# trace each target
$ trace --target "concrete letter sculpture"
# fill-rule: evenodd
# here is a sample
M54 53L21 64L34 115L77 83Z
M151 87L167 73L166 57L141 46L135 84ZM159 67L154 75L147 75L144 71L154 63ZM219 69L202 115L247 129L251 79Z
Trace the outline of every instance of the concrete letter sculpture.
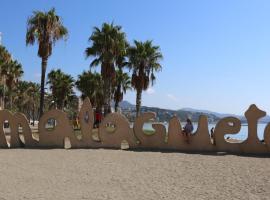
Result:
M0 147L5 148L9 147L8 146L7 140L3 129L5 121L8 121L9 124L10 134L9 133L10 139L9 146L12 148L16 147L20 147L20 141L18 132L18 128L16 126L16 120L14 117L12 113L7 110L1 110L0 113L0 126L2 127L0 130Z
M268 151L270 151L270 124L269 122L265 128L264 133L264 139L266 146L267 144Z
M153 149L162 148L160 149L166 148L165 138L166 136L166 130L163 124L153 124L152 126L155 131L153 134L146 134L143 129L143 125L150 120L155 118L156 116L156 114L152 112L148 112L142 114L135 120L134 127L133 126L134 133L139 142L138 146L142 148L146 148Z
M257 128L258 120L267 114L258 108L254 104L249 107L245 114L248 124L248 136L245 141L236 143L231 143L224 139L225 134L237 134L241 128L241 124L240 120L234 117L227 117L220 120L216 125L213 136L214 143L212 143L209 134L207 117L203 115L199 117L198 128L191 136L188 144L184 139L180 122L176 116L169 120L168 132L163 124L157 123L152 124L154 131L152 134L146 134L143 129L144 123L156 118L156 114L150 112L141 114L135 121L132 129L128 121L125 116L117 113L108 114L103 120L97 133L99 140L93 140L93 130L94 118L92 106L87 97L84 101L79 114L79 118L81 130L81 139L76 136L71 124L66 113L59 110L51 110L45 113L41 118L38 126L39 132L39 141L33 138L31 129L25 116L20 113L13 114L6 110L0 110L0 126L3 126L0 130L0 148L17 148L21 147L32 148L64 148L64 141L68 137L72 148L120 148L123 141L126 141L131 149L146 149L169 150L205 152L204 151L216 152L245 153L270 154L270 121L264 131L264 143L259 140L257 134ZM19 134L19 128L22 129L23 141L21 141ZM49 119L54 126L46 127ZM8 121L9 127L4 127L4 124Z
M195 133L191 137L191 143L192 149L190 150L199 151L212 151L214 147L213 146L211 143L208 127L208 120L206 116L202 115L201 115L199 119L198 126L198 127Z
M214 133L214 139L216 146L217 151L230 152L239 152L240 150L240 144L236 143L230 143L226 141L225 140L224 138L225 134L236 134L240 131L241 125L241 121L238 119L234 117L228 117L221 119L217 124Z
M121 146L121 142L125 141L129 143L128 144L130 148L134 148L136 145L136 140L133 133L132 129L129 127L129 123L127 119L122 115L117 113L109 113L104 119L100 125L99 132L99 134L101 141L103 147L114 148L120 148ZM108 130L106 126L107 124L115 125L114 130Z
M168 142L167 149L181 150L184 151L212 151L214 147L211 143L210 137L208 129L208 124L207 117L205 116L200 116L198 124L198 128L194 135L193 133L190 137L190 142L188 143L186 142L184 137L182 133L182 128L180 122L177 117L173 117L169 122L168 133Z
M58 110L51 110L45 113L44 113L40 120L38 127L39 129L39 146L41 147L56 148L63 148L64 146L64 141L66 137L69 138L72 147L79 147L79 143L80 143L73 132L73 130L70 124L68 119L67 114L62 111ZM54 128L51 129L53 130L49 130L45 127L49 119L51 119L55 120L54 124L55 122Z
M244 141L240 147L242 152L249 153L260 153L268 151L266 145L260 142L258 138L257 132L257 128L258 120L266 115L266 112L262 111L263 110L258 109L256 105L251 105L247 111L245 112L245 116L247 120L248 124L248 136L247 140Z
M96 148L101 146L100 142L94 141L93 138L93 134L92 130L93 130L94 119L92 106L90 102L89 98L86 98L83 103L79 114L80 125L81 127L82 139L81 139L79 147L84 148Z
M24 137L24 141L25 145L24 146L29 148L38 146L38 141L33 138L32 132L27 119L25 115L21 113L15 113L14 115L14 119L15 117L17 128L20 125L22 128L22 132Z

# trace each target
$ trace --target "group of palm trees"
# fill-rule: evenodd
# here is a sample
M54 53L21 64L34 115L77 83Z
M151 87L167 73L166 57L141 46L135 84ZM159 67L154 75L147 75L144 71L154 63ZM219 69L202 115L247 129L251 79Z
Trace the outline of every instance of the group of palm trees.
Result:
M21 81L20 79L24 73L21 65L18 61L13 59L11 55L4 46L0 45L0 103L1 109L8 109L12 111L19 111L25 113L29 118L34 119L38 117L38 112L39 108L37 103L39 98L40 85L36 83L25 81Z
M0 88L1 108L6 107L12 109L14 101L14 96L15 98L14 91L15 85L17 85L19 79L23 74L22 65L15 60L13 60L11 55L6 49L4 46L0 46L0 73L1 77L0 81L1 85L0 84Z
M59 109L74 108L78 105L78 99L73 91L75 86L82 94L82 98L88 97L97 110L104 110L105 115L111 112L111 102L114 101L115 107L115 111L118 111L119 103L123 100L123 96L127 90L134 88L137 92L136 99L136 115L140 115L141 100L143 90L147 90L150 85L154 83L155 77L155 72L161 70L161 66L160 61L162 57L159 46L154 46L152 41L148 40L144 42L134 40L133 44L129 44L126 38L126 34L122 31L122 27L117 25L107 23L103 23L101 28L95 27L89 39L90 46L86 48L85 52L86 58L92 58L90 65L90 69L79 75L76 81L69 75L63 72L59 68L48 73L47 82L45 82L47 64L48 60L52 53L53 47L58 40L68 38L68 31L62 21L53 8L47 12L36 11L29 17L27 22L26 43L28 45L38 44L38 55L41 59L41 85L24 81L18 81L23 73L21 65L17 61L13 61L9 55L5 55L5 50L0 49L0 69L2 85L7 87L6 91L11 91L15 84L17 84L15 92L21 91L21 100L17 106L18 110L27 112L32 111L36 112L39 111L39 116L43 115L44 109L48 109L53 106ZM11 108L14 100L11 94L5 103L9 102ZM92 70L92 68L100 66L100 73ZM48 83L51 94L46 93L46 85ZM18 105L27 99L27 106ZM1 88L1 99L5 98ZM23 98L27 95L31 96L31 98ZM45 100L47 108L44 107Z

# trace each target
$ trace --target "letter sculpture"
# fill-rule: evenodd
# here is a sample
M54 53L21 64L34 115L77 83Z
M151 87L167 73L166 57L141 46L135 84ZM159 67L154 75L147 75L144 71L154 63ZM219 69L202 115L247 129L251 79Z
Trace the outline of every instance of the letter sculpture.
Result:
M143 127L148 121L155 118L157 114L150 112L142 113L135 121L132 129L126 117L118 113L112 113L107 115L103 120L99 128L95 133L96 139L93 138L93 127L94 121L93 110L89 99L87 97L84 101L79 114L79 118L81 130L80 137L74 131L65 112L55 109L46 112L41 118L38 125L38 139L34 138L27 119L24 114L18 113L13 114L6 110L0 110L0 124L3 128L0 131L0 148L18 148L22 147L31 148L64 148L66 139L68 138L72 148L121 148L121 142L127 142L130 149L145 149L168 150L173 150L193 152L218 152L241 153L270 154L270 123L267 124L264 131L264 141L258 140L257 130L258 120L267 114L252 104L245 113L248 124L247 140L239 143L231 143L224 139L225 134L237 134L241 128L241 121L234 117L226 117L220 120L216 125L212 140L209 134L207 117L203 115L199 117L198 127L194 134L191 135L188 144L182 133L182 128L179 119L176 117L169 119L168 132L163 124L155 123L151 124L154 130L151 134L144 132ZM4 125L7 121L9 125L9 133L5 133ZM55 125L51 128L47 127L48 121Z

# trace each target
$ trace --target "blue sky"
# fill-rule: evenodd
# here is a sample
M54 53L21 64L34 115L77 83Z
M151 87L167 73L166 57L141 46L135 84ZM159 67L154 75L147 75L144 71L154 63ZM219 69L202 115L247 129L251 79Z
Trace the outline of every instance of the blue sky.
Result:
M270 112L270 1L256 0L252 1L244 0L188 0L184 1L176 0L163 1L159 0L118 0L66 1L62 0L56 1L30 0L24 1L0 0L0 31L3 35L3 43L13 55L17 59L22 63L25 71L24 79L39 82L40 78L40 59L37 55L37 46L26 47L25 42L26 22L33 10L47 10L55 6L57 12L63 19L64 25L69 29L69 37L66 42L62 41L57 43L49 60L47 72L54 68L59 68L75 77L83 71L89 69L90 59L85 59L84 51L88 45L88 39L94 26L100 26L104 22L112 22L122 26L127 35L127 39L131 42L135 39L143 41L149 39L153 40L154 44L159 45L164 56L162 63L164 69L157 76L157 81L155 85L143 94L143 105L175 109L186 107L211 110L221 112L242 114L252 102L265 110ZM135 91L130 91L124 98L132 103L135 103Z

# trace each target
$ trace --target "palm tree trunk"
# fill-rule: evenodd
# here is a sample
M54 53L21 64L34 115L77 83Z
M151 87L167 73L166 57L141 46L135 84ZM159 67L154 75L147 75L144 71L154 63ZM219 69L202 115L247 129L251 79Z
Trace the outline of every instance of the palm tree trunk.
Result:
M48 58L42 58L42 66L41 81L41 86L40 101L40 113L39 118L41 118L42 114L43 116L44 102L45 86L45 79L47 64Z
M1 108L3 111L4 107L4 98L2 94L1 99Z
M13 101L12 94L10 94L10 108L12 111L13 107Z
M114 68L113 64L109 62L105 63L102 63L101 70L101 75L104 82L103 88L104 96L104 116L111 112L111 105L110 107L112 92L112 83L113 79L112 74L112 67Z
M108 80L104 80L104 104L105 102L104 109L104 116L106 116L109 112L110 114L110 98L111 94L110 91L111 93L110 86L110 80L106 79Z
M35 124L35 110L33 105L32 115L33 125L34 127Z
M118 85L115 93L115 100L114 98L115 102L115 112L119 111L118 110L120 100L121 90L120 85Z
M108 99L108 103L106 104L108 104L107 111L108 114L112 112L111 107L111 101L112 89L111 82L109 88L109 92L108 97L109 95Z
M64 100L61 100L61 104L59 105L59 109L62 110L63 110L64 106Z
M6 93L5 95L6 91L6 77L4 74L3 79L4 77L4 81L3 94L3 109L5 109L5 97Z
M137 89L136 100L136 116L137 118L140 114L141 101L142 93L142 89Z
M117 101L115 101L115 112L118 112L119 102Z

